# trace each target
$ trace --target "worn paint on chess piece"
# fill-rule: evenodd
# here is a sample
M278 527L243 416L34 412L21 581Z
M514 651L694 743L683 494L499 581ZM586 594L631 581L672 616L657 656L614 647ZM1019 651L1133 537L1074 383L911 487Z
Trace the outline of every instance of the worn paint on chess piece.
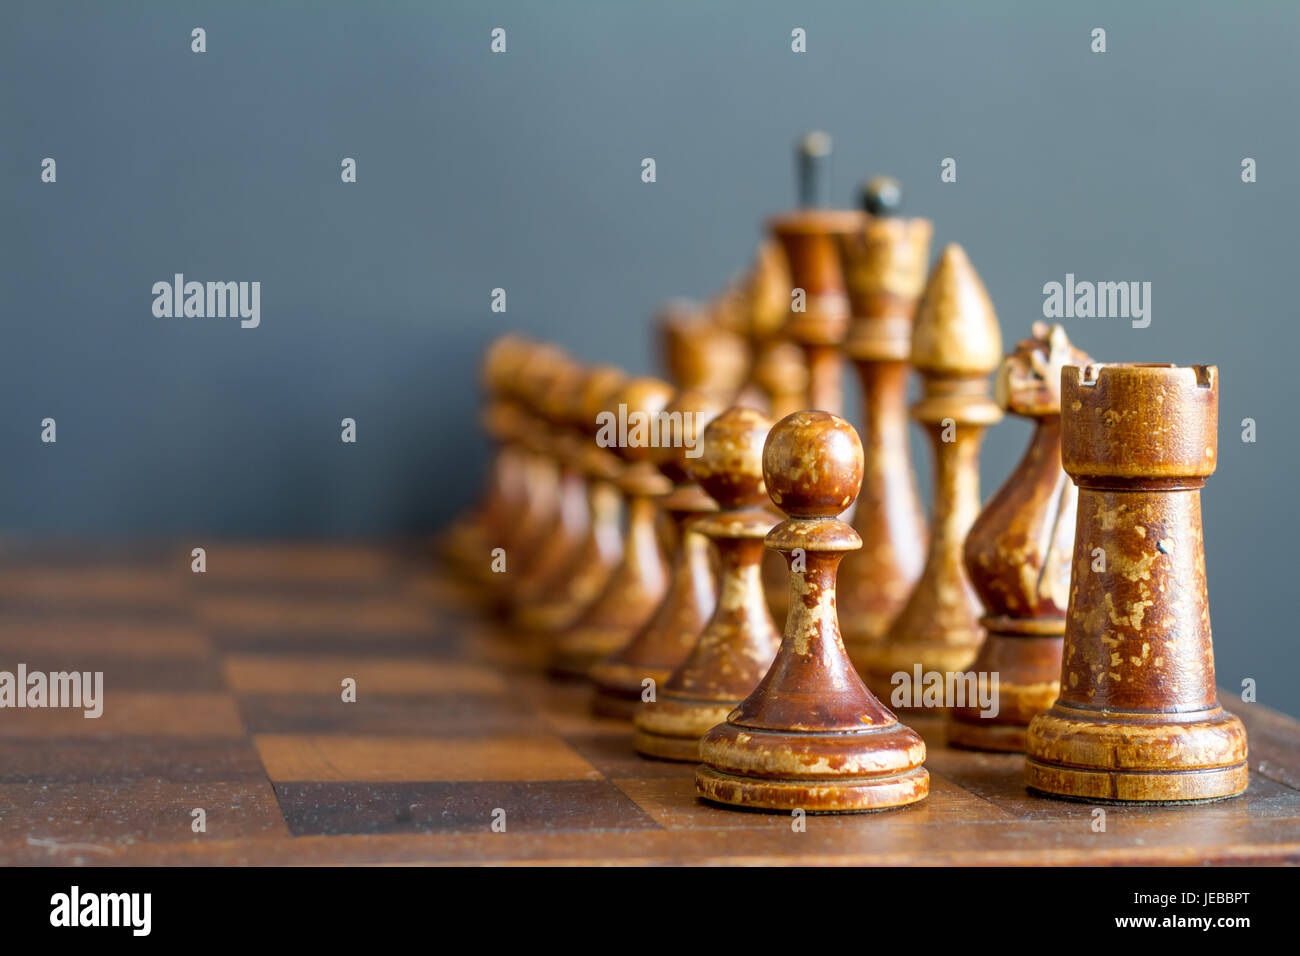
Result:
M674 549L669 587L655 611L628 643L593 666L591 676L594 684L593 711L604 716L631 718L636 710L646 678L661 687L687 656L715 607L715 585L706 539L690 527L693 519L717 509L713 500L694 482L688 465L693 460L688 451L700 441L706 424L724 409L718 400L705 392L680 391L663 412L680 416L688 433L681 444L651 448L651 458L671 486L658 500L661 513L668 519Z
M852 523L864 541L862 550L845 556L839 577L838 598L845 644L856 663L861 646L882 639L909 596L924 566L927 543L927 530L920 503L909 444L906 396L914 312L925 283L932 226L927 219L874 215L866 218L860 231L839 235L839 250L852 316L843 350L858 370L863 403L860 433L864 446L866 468ZM863 194L864 205L875 209L882 205L879 187L874 180Z
M1051 709L1032 719L1027 738L1027 784L1038 792L1072 799L1154 802L1218 799L1242 793L1248 784L1246 731L1239 719L1220 708L1216 695L1200 504L1200 489L1215 469L1217 450L1218 373L1214 366L1098 365L1062 370L1062 464L1080 490L1059 697ZM1097 566L1097 552L1104 556L1104 571Z
M593 664L625 644L648 619L662 599L668 584L668 574L656 530L657 498L668 490L670 483L649 461L650 447L639 444L619 446L615 450L621 462L615 481L625 497L627 522L622 559L597 598L568 629L557 634L551 661L552 672L566 676L587 677ZM670 384L654 378L634 378L615 394L615 404L626 405L629 411L653 417L663 410L674 394Z
M751 692L770 665L781 638L768 610L759 570L764 538L779 519L763 505L770 503L763 483L762 450L771 423L757 410L738 406L725 412L705 428L703 455L690 466L693 476L718 505L718 512L695 519L692 529L712 540L721 565L717 608L696 639L688 657L671 675L654 701L642 703L636 715L635 748L642 754L659 758L697 762L701 736L720 722Z
M973 524L964 542L967 572L985 608L981 623L987 635L970 669L978 675L997 674L998 704L994 716L984 715L975 703L953 708L948 725L948 742L961 746L1002 751L1023 751L1028 722L1057 698L1076 517L1076 489L1060 465L1060 370L1068 365L1087 365L1092 359L1071 345L1062 327L1039 322L1034 324L1031 338L1020 342L999 366L994 393L1003 410L1032 421L1035 427L1022 459Z
M855 430L841 418L821 411L804 411L785 418L772 429L763 451L763 475L770 498L788 517L767 535L767 546L783 553L791 570L791 605L778 655L757 688L727 718L702 738L696 792L710 801L746 808L787 811L828 812L877 810L913 803L929 794L929 774L924 768L925 744L874 697L859 678L843 647L835 605L835 575L843 554L862 545L853 528L834 517L851 505L861 485L864 453Z
M773 219L768 227L784 250L789 267L791 287L804 292L802 311L794 310L794 296L784 329L785 335L803 349L808 372L808 392L805 407L837 413L842 410L843 399L841 346L849 326L849 306L837 249L837 237L861 229L864 214L853 210L802 209Z
M988 394L988 377L1003 358L998 320L983 284L960 246L948 245L932 271L913 323L911 362L922 376L923 394L911 411L930 436L935 462L931 535L924 570L883 640L857 645L857 665L876 695L887 699L897 675L909 675L919 664L923 672L966 671L984 636L979 621L982 609L966 572L963 554L964 538L980 511L978 452L985 429L1002 418L1001 410Z
M553 539L546 557L535 562L516 592L514 623L523 630L540 632L557 631L569 625L600 592L619 560L622 551L621 496L611 480L617 475L617 457L593 443L592 422L626 380L625 372L611 365L587 368L579 388L569 399L564 410L567 427L555 436L557 453L567 472L579 478L578 494L564 499L561 519L566 530Z

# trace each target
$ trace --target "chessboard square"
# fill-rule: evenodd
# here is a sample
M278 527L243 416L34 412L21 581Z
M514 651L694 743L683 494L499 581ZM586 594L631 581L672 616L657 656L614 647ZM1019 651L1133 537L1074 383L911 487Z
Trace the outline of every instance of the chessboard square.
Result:
M211 628L321 632L353 632L357 634L391 634L395 632L417 632L432 634L436 627L430 611L416 603L396 600L389 596L362 598L321 595L291 597L249 596L234 597L226 595L219 597L203 597L196 600L196 613L200 621Z
M182 582L177 571L126 567L109 567L71 568L53 566L49 567L0 567L0 597L9 607L46 606L65 608L69 606L106 605L137 610L142 607L154 606L176 608L180 606L183 598Z
M272 781L355 781L360 782L499 781L600 779L600 773L558 738L544 735L484 737L391 737L258 734L252 739Z
M244 731L234 698L226 693L166 693L117 691L105 683L102 695L102 713L98 718L86 717L84 709L54 708L7 708L0 712L0 737L98 737L104 735L242 736Z
M81 673L82 686L92 686L101 674L106 701L124 692L153 693L164 687L169 693L192 692L222 692L225 688L220 668L213 658L147 657L108 654L101 648L82 652L60 649L13 653L0 650L0 671L16 674L19 662L25 663L28 675L37 670L48 675Z
M627 731L625 721L622 734L606 733L563 734L565 742L609 779L622 778L654 778L665 777L687 779L693 783L698 762L662 760L644 756L634 751L632 734Z
M355 681L358 700L363 695L494 694L506 692L506 684L499 672L482 666L446 661L428 661L346 656L232 655L223 661L227 687L240 694L318 694L330 697L342 706L342 682L349 677Z
M219 782L266 781L266 774L256 750L247 738L164 736L99 736L83 738L32 738L0 737L0 784L29 784L45 786L68 784L120 785L139 781L192 782L206 785ZM0 832L4 831L5 814L0 814Z
M215 542L206 548L206 572L201 585L238 583L259 587L276 587L286 585L340 585L351 588L363 582L372 584L393 578L396 572L393 552L374 546L324 543Z
M6 612L0 614L0 661L7 657L25 661L30 667L50 670L40 661L46 655L113 655L128 659L205 658L212 646L202 632L190 624L179 621L122 620L89 614L84 615L34 616Z
M81 848L93 856L139 840L163 843L287 835L287 829L272 787L264 779L243 781L167 782L154 779L112 784L0 784L0 803L9 808L0 824L0 844L23 838L28 844L48 849L51 862L66 862L64 854ZM194 809L202 809L205 832L196 832Z
M612 784L603 780L570 780L562 781L525 781L388 783L363 785L348 783L279 783L275 790L285 819L293 836L399 833L498 833L504 841L512 834L623 829L657 829L657 824ZM505 830L492 831L494 821Z
M343 704L337 696L271 693L240 697L240 709L249 732L264 734L331 734L361 736L473 736L530 733L537 729L537 717L528 706L511 694L434 694L415 697L398 697L369 693L359 696L355 703Z

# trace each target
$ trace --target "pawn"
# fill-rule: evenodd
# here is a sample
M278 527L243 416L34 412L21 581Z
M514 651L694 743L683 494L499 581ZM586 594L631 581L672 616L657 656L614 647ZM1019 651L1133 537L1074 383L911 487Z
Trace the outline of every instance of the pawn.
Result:
M1026 739L1026 782L1032 790L1065 799L1157 803L1220 799L1241 793L1248 785L1246 730L1239 718L1224 711L1217 700L1199 491L1217 464L1218 374L1213 366L1103 364L1064 368L1061 380L1062 464L1078 488L1077 524L1058 699L1049 710L1033 718Z
M696 637L715 608L715 584L709 558L707 540L689 527L691 520L717 507L689 474L690 454L698 451L705 425L723 409L719 402L700 392L681 391L664 410L665 422L681 422L680 443L661 434L659 445L652 450L652 458L662 474L673 484L658 500L659 510L668 520L674 549L668 590L650 618L623 647L596 664L590 672L595 688L593 711L604 716L631 718L647 687L661 687L690 651Z
M987 706L989 695L973 700L969 695L955 705L948 719L948 741L959 746L1000 751L1023 751L1026 729L1033 716L1051 706L1057 695L1075 526L1076 489L1060 466L1060 372L1067 365L1086 366L1092 359L1070 345L1063 328L1036 322L1030 339L1020 342L998 369L995 392L998 404L1009 413L1032 421L1035 427L1023 457L971 527L965 542L965 567L986 611L981 621L986 636L970 669L996 697L996 708ZM988 683L994 673L998 683Z
M598 445L614 448L621 462L613 476L625 499L627 520L621 561L594 602L586 608L570 629L558 634L552 657L552 671L565 676L586 677L597 661L626 644L656 609L667 588L668 576L656 529L656 497L665 493L671 483L649 463L651 425L673 396L672 387L657 378L633 378L611 397L612 407L600 411L603 424L597 436Z
M695 641L689 656L661 688L655 698L642 702L637 712L634 746L640 753L657 758L699 762L699 739L712 727L720 723L753 690L773 660L781 638L767 607L760 570L764 538L778 520L764 505L768 504L762 473L762 448L771 424L758 410L733 406L705 428L703 454L692 463L692 474L721 510L693 520L691 528L712 541L721 567L717 609Z
M877 810L914 803L929 795L929 775L922 765L927 751L923 740L880 703L861 681L847 655L840 633L835 600L835 573L844 553L861 547L861 539L849 525L835 518L853 503L863 478L863 449L856 433L846 421L824 411L800 411L782 420L770 432L763 451L763 477L772 502L789 516L766 536L767 546L783 553L791 573L791 608L776 659L756 689L719 725L707 732L700 744L701 765L696 776L697 793L708 800L746 808L830 812Z
M522 630L554 635L566 630L596 600L621 562L624 546L622 523L622 495L615 483L619 473L619 460L611 449L598 446L595 440L597 416L615 403L613 398L626 382L626 374L613 366L603 366L593 370L575 404L573 424L580 440L574 451L587 485L587 532L581 546L568 564L556 566L554 575L539 586L539 595L530 605L518 609L515 622Z
M570 393L554 390L545 398L556 428L551 438L554 453L562 466L562 504L547 538L546 551L532 562L515 594L514 623L525 630L547 629L546 607L557 607L560 624L570 609L591 602L616 564L621 551L621 534L618 525L618 490L602 479L601 456L606 463L613 453L594 446L594 419L606 398L625 381L626 375L616 367L606 365L587 368Z

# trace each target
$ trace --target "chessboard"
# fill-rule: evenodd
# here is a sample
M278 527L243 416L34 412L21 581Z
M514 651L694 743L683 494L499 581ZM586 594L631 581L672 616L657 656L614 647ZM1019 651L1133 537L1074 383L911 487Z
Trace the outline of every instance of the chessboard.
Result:
M422 548L360 544L225 543L195 540L154 547L5 544L0 552L0 670L103 672L103 712L97 719L69 709L0 709L0 862L6 865L595 864L838 864L891 865L1300 863L1300 721L1221 694L1249 730L1250 784L1244 796L1216 803L1175 806L1094 806L1031 796L1024 787L1022 756L950 749L936 717L909 719L927 742L931 795L916 805L879 813L807 816L730 810L696 799L693 765L644 759L633 752L628 722L591 716L589 684L546 677L544 645L494 624ZM202 546L206 570L194 572L192 551Z

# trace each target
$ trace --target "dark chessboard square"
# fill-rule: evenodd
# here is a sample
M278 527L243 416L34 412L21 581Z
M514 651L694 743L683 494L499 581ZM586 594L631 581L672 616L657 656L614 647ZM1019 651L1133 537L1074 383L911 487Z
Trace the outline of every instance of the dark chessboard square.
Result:
M566 781L383 783L277 783L276 794L291 833L296 836L440 832L492 832L493 820L504 818L503 840L513 833L638 829L660 829L653 819L609 781Z
M233 782L266 779L257 751L246 737L119 736L101 735L92 737L0 738L0 784L123 784L146 780L169 782Z

